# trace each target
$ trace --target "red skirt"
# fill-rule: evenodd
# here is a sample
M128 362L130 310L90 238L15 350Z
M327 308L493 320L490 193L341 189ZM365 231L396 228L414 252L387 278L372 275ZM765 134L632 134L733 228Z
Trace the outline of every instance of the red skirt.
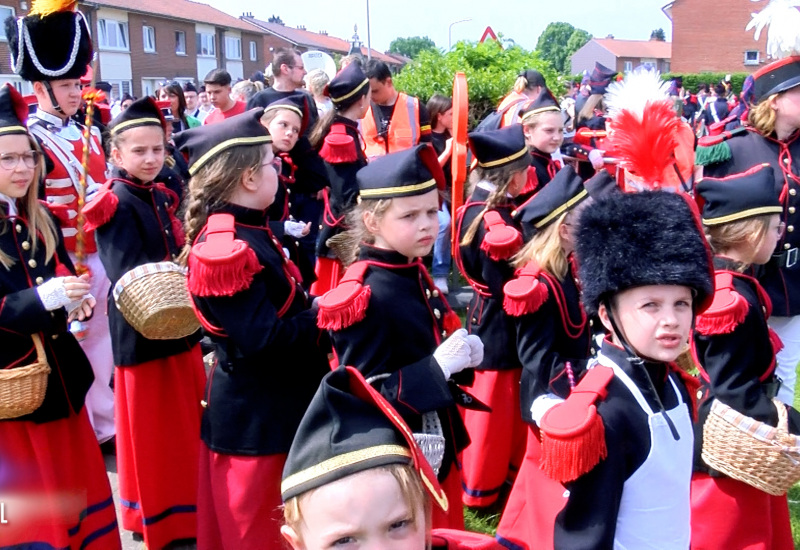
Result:
M205 375L200 348L197 344L191 351L125 368L116 367L115 390L118 474L123 529L143 534L146 546L154 550L162 548L173 540L196 538L196 512L200 423L202 411L200 404L205 386Z
M448 500L448 511L444 512L437 506L433 504L432 523L432 528L464 530L464 523L463 508L461 502L461 474L457 464L453 463L450 467L447 477L441 482L441 486Z
M344 271L343 265L336 259L324 257L318 257L315 268L315 274L317 279L312 285L309 292L314 296L322 296L328 291L336 287L343 275Z
M491 371L483 370L475 372L475 381L469 392L492 410L488 412L466 409L463 414L465 425L472 443L462 452L463 462L462 472L463 480L463 504L472 507L487 507L494 503L506 483L513 483L524 456L528 429L520 414L519 405L519 389L521 369Z
M496 538L505 547L514 549L553 550L555 518L567 503L564 486L546 476L540 468L541 445L535 433L529 428L525 457L498 526Z
M82 549L86 547L112 550L121 548L114 505L103 458L85 409L67 418L40 424L24 421L0 421L0 499L3 503L0 514L0 547Z
M691 550L726 550L734 548L738 550L794 550L787 496L773 496L742 482L726 477L712 477L703 473L695 473L692 478L691 491Z
M266 548L282 548L284 543L280 530L283 520L280 486L286 455L248 456L222 454L211 451L206 445L201 443L200 450L200 478L198 498L198 550L260 550Z

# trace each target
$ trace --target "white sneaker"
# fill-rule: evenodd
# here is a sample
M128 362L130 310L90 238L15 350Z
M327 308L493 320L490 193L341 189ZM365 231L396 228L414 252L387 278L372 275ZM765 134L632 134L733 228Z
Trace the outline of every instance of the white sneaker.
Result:
M433 280L435 286L439 289L440 293L447 295L449 292L448 282L446 277L435 277Z

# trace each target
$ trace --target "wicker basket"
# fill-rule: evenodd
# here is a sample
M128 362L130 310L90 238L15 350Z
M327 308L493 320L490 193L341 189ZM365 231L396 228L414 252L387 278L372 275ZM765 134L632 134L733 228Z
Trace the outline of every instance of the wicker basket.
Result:
M51 370L48 365L46 356L39 334L32 335L37 357L36 363L17 368L0 370L0 419L10 419L30 414L40 407L45 397L48 376Z
M160 262L141 265L123 275L114 287L113 296L117 307L127 322L138 332L146 338L154 340L167 340L185 337L200 329L200 325L192 306L187 286L185 269L170 262Z
M778 427L773 427L741 414L715 399L712 404L710 413L703 427L703 438L702 458L709 467L775 496L784 495L800 478L800 438L788 433L788 417L786 406L777 399L772 399L778 411Z

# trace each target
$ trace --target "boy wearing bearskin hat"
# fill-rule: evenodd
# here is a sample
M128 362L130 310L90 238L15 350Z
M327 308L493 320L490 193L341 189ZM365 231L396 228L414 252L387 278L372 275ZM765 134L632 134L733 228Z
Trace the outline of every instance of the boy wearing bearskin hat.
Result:
M110 284L98 255L93 233L78 234L79 191L84 147L83 126L71 119L82 105L81 79L92 60L93 50L88 22L76 7L77 2L66 0L38 0L33 2L29 14L18 19L8 18L5 23L14 72L32 83L39 107L28 122L31 133L43 148L45 155L44 195L48 204L60 219L66 247L74 262L78 259L75 254L82 247L82 262L91 274L91 292L98 302L97 311L105 311ZM80 344L91 361L96 380L87 396L86 404L97 438L101 443L114 437L113 395L110 385L113 363L108 323L102 314L87 321L86 337ZM107 167L99 132L92 132L89 141L89 162L87 167L85 197L89 201L105 180Z

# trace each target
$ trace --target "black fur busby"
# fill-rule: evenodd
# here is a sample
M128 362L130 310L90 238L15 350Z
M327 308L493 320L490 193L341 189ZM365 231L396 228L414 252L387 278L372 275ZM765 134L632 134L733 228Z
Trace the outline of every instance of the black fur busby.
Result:
M12 17L5 19L5 28L11 54L12 67L17 75L28 81L43 81L79 78L84 75L93 56L92 40L86 20L80 12L74 9L76 2L67 0L54 1L50 0L34 1L29 15L18 20Z
M684 285L695 290L694 310L699 313L709 306L714 294L713 271L710 251L688 202L682 195L665 191L646 191L641 193L612 194L601 198L580 215L576 246L584 303L587 313L596 314L601 301L621 291L634 287L650 285Z

